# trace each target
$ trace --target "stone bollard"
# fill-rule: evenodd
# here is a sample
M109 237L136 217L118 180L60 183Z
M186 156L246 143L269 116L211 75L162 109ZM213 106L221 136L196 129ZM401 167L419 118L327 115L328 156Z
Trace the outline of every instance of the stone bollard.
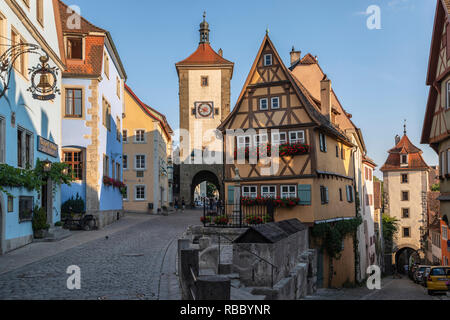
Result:
M198 250L194 249L182 249L180 253L180 265L181 265L179 274L180 282L182 290L182 300L193 300L193 296L192 291L196 296L196 291L195 289L196 285L194 275L197 279L199 272L199 254Z
M229 278L221 276L202 276L197 279L196 288L197 286L197 300L230 300L231 290L231 283Z

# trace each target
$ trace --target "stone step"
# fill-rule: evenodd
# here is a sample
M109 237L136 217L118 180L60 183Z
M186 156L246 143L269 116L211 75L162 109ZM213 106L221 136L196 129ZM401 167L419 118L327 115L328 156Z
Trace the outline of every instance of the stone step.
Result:
M253 295L246 290L242 289L234 288L232 285L231 289L231 293L230 296L231 300L235 300L233 301L240 300L265 300L266 297L262 295Z
M63 240L72 236L72 232L68 230L61 227L54 227L49 229L48 234L45 239L36 239L33 241L38 242L57 242Z

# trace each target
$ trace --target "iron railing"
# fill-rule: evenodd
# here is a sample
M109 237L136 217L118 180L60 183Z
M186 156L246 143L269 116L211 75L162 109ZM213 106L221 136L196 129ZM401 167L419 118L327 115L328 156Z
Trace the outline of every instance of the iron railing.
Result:
M274 221L274 205L270 202L264 204L244 205L241 200L239 204L217 204L205 203L203 207L203 224L208 227L227 228L242 228L272 222Z

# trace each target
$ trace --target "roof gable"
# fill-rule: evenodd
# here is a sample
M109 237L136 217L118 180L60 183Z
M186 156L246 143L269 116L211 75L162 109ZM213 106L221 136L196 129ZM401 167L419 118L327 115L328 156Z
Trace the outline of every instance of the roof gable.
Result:
M234 63L227 60L213 50L209 43L200 43L196 51L187 58L177 63L176 66L203 65L221 65L234 66Z
M426 170L430 169L430 168L423 159L421 150L412 144L406 134L405 134L399 142L393 149L389 150L389 154L388 158L383 166L380 170L384 172L392 170L418 170L416 169ZM408 155L408 166L401 165L401 155Z

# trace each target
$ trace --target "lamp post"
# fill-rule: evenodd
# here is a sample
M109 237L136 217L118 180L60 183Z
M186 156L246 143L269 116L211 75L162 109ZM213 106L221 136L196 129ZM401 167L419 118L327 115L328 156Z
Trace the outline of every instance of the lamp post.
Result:
M239 170L237 167L235 170L235 177L233 178L234 186L234 191L233 212L233 216L238 216L239 218L239 225L242 225L241 198L241 183L242 179L239 174Z
M48 161L50 160L46 160L44 161L43 162L43 168L44 172L48 173L49 172L51 171L52 167L52 162Z

